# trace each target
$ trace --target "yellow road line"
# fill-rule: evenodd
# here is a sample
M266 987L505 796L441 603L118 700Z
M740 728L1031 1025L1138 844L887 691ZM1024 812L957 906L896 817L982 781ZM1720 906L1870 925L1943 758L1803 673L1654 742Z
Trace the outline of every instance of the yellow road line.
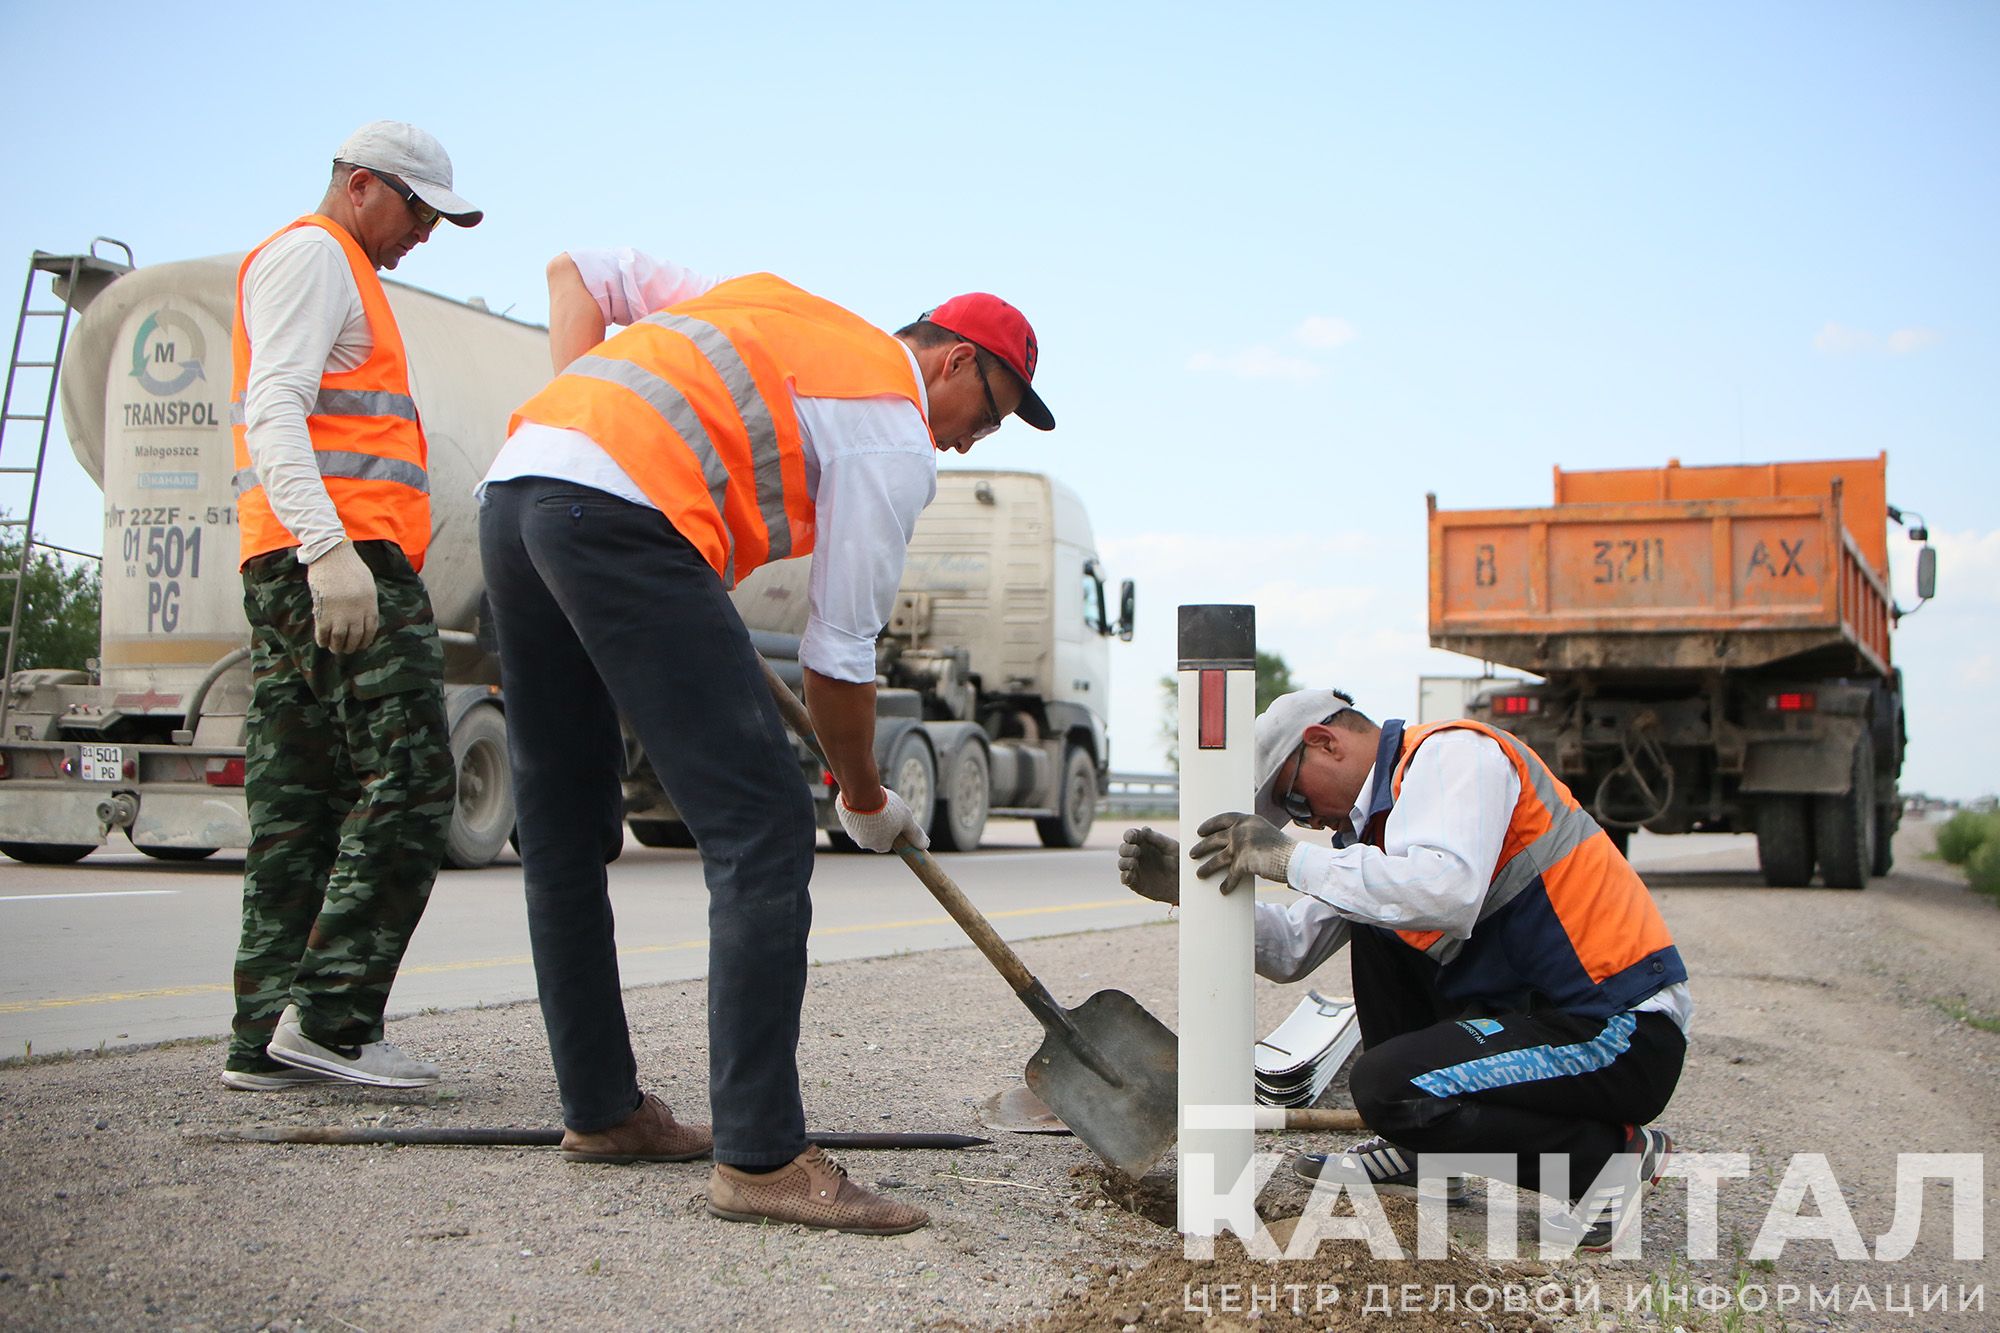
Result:
M231 992L231 985L220 983L186 985L61 998L0 1002L0 1015L100 1004ZM1136 899L1121 899L1014 909L985 913L989 920L1012 919L1141 905ZM427 975L489 968L530 966L531 957L520 955L413 966L401 969L401 975ZM952 924L950 916L943 916L815 928L808 938ZM620 957L627 957L707 948L707 936L667 943L618 949Z

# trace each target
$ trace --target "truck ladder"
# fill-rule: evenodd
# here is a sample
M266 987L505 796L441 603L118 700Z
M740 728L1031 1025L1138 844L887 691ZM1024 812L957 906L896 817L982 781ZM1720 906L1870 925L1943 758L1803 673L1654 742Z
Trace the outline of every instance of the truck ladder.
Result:
M10 610L5 625L4 663L0 665L0 735L4 737L29 572L36 544L34 529L43 470L73 306L69 302L79 297L79 284L86 280L107 281L132 269L132 250L122 242L98 237L87 254L57 255L35 250L29 266L4 389L0 396L0 486L10 487L0 495L8 495L26 479L26 511L17 518L0 502L0 552L17 528L21 537L17 562L0 557L0 595ZM48 380L39 411L16 411L15 392L21 371L47 372ZM31 320L58 319L52 350L42 354L31 348L25 360L23 350ZM18 423L30 423L35 440L32 464L24 460L23 446L8 447L9 431ZM38 276L49 275L48 291L58 303L53 307L35 305ZM124 250L126 262L121 264L98 255L99 243Z

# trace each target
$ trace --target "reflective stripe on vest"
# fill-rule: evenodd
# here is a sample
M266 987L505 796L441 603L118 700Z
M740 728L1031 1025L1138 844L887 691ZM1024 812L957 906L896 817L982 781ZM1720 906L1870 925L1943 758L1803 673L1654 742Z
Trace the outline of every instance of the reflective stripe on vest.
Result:
M243 285L251 264L271 241L301 227L318 226L337 241L353 278L373 344L362 364L344 372L324 368L305 421L317 466L346 536L354 541L385 540L396 543L415 568L421 570L430 535L427 449L416 401L410 391L406 349L375 267L351 236L330 218L311 214L278 231L246 256L238 272L232 340L233 369L230 414L235 456L233 478L243 560L299 544L276 516L248 451L245 398L252 354L243 316Z
M720 283L703 295L647 316L569 365L549 386L518 408L509 433L526 420L590 437L695 546L730 587L764 562L810 553L815 533L813 506L806 492L806 463L792 395L842 398L903 397L921 410L921 391L904 345L851 313L765 273Z

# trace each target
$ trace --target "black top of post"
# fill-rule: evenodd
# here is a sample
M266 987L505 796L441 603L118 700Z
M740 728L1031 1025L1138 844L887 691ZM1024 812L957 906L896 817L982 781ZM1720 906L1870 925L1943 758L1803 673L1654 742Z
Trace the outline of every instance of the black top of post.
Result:
M1255 670L1255 608L1251 605L1183 605L1178 608L1178 653L1180 670L1222 669Z

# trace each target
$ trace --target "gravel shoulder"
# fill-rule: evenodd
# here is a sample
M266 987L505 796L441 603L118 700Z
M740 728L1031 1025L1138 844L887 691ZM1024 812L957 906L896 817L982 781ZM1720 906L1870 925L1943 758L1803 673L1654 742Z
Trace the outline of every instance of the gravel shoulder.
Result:
M1206 1267L1183 1260L1175 1236L1105 1197L1090 1153L1071 1139L1023 1135L972 1151L844 1154L858 1180L880 1183L932 1211L934 1226L904 1238L872 1239L717 1223L701 1209L707 1166L595 1167L563 1163L550 1150L268 1147L215 1143L215 1131L273 1125L551 1125L556 1101L538 1014L532 1004L412 1015L395 1022L394 1039L447 1069L442 1088L411 1094L336 1087L266 1095L225 1093L215 1081L223 1047L207 1041L0 1067L0 1328L448 1328L1103 1327L1204 1325L1179 1299L1186 1282L1598 1281L1604 1312L1547 1311L1550 1329L1635 1323L1612 1294L1651 1280L1736 1285L1841 1284L1985 1286L2000 1310L2000 1280L1991 1261L1954 1261L1945 1187L1933 1184L1917 1249L1898 1263L1837 1262L1825 1241L1794 1241L1768 1270L1744 1259L1792 1153L1824 1153L1868 1242L1892 1226L1896 1152L1991 1153L2000 1148L2000 1035L1965 1020L2000 1015L2000 909L1921 853L1930 830L1905 833L1899 873L1861 893L1755 890L1739 870L1647 872L1689 961L1698 1008L1691 1061L1666 1122L1685 1150L1750 1153L1753 1174L1720 1189L1718 1260L1683 1258L1687 1191L1676 1183L1649 1204L1643 1259L1501 1265L1356 1262L1356 1245L1326 1246L1310 1271L1222 1258ZM801 1055L809 1117L816 1128L980 1131L978 1102L1017 1080L1041 1033L975 951L963 949L817 966L810 977ZM1158 925L1022 942L1019 952L1065 1002L1118 987L1173 1024L1177 930ZM705 986L694 981L628 991L627 1005L646 1083L692 1119L705 1104ZM1772 1309L1735 1322L1694 1309L1667 1322L1699 1327L1989 1328L1991 1314L1805 1310ZM1347 1326L1347 1311L1267 1312L1258 1329ZM1531 1321L1459 1313L1398 1320L1407 1327L1532 1327ZM1308 988L1259 985L1259 1029L1272 1027ZM1273 1214L1303 1205L1305 1193L1281 1179L1266 1195ZM1309 984L1344 991L1340 957ZM1248 1314L1216 1314L1208 1326L1231 1327ZM1461 1247L1478 1240L1461 1216Z

